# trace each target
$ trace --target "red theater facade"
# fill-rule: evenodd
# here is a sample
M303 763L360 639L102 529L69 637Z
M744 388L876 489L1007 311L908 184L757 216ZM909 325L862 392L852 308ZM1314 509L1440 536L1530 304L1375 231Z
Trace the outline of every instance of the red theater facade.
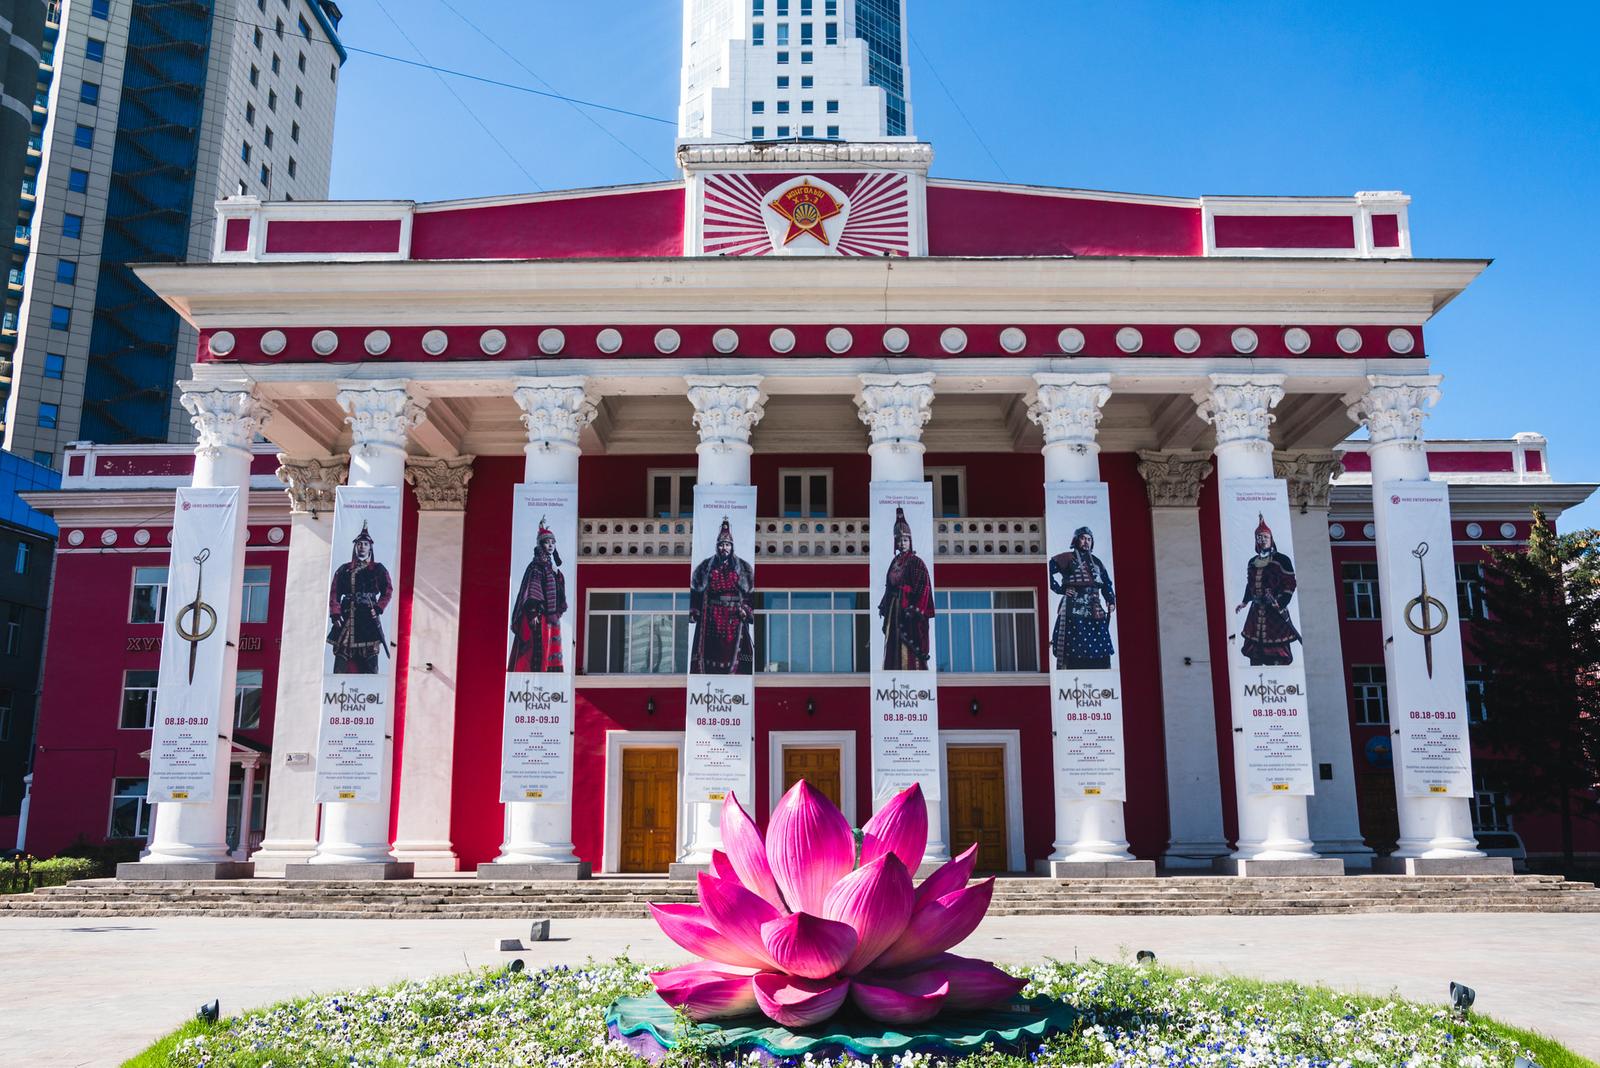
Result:
M1503 784L1465 741L1481 676L1461 650L1483 603L1473 569L1485 546L1522 542L1533 503L1556 516L1592 489L1552 481L1542 439L1425 443L1422 420L1440 393L1424 327L1484 269L1483 261L1413 259L1405 197L1174 199L928 179L924 144L686 145L683 182L443 204L222 202L214 263L141 268L141 277L202 333L185 400L201 436L198 463L152 447L69 451L62 491L38 496L64 532L29 820L30 848L60 848L78 834L148 835L154 865L226 860L227 778L235 782L232 821L259 871L411 863L419 874L496 862L521 875L648 871L705 863L720 842L716 798L731 786L760 819L799 776L830 792L858 826L890 788L918 780L929 798L934 855L977 841L982 868L1094 875L1237 860L1258 871L1366 868L1376 845L1416 871L1479 863L1475 829L1503 823ZM232 500L240 551L214 557L246 619L256 586L271 608L238 628L209 676L175 551L175 488ZM255 716L219 717L208 790L171 787L172 740L116 717L132 671L167 688L180 672L226 696L257 685ZM104 605L169 563L174 583L166 610L108 628ZM339 782L326 720L334 685L356 711ZM1520 824L1531 852L1554 847L1538 824Z

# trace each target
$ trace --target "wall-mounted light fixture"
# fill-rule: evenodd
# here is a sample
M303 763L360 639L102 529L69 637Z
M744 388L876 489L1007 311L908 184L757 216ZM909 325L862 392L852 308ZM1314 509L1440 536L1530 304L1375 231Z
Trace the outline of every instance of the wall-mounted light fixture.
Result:
M980 713L980 703L978 698L974 697L971 702L970 707L970 712L972 716L977 717Z
M806 702L806 714L809 716L815 716L817 708L815 698L808 695Z
M656 703L654 697L650 695L647 699L645 707L646 714L649 716L654 716L656 709Z

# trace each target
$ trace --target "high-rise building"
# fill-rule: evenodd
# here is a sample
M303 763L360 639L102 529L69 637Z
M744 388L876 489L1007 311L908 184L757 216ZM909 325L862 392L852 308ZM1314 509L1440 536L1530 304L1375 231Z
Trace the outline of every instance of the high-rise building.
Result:
M36 113L35 132L43 136L35 210L25 239L30 247L20 292L13 286L7 314L15 314L15 347L5 408L4 448L49 464L68 441L157 442L193 434L175 399L174 380L198 342L195 333L132 276L130 263L209 259L217 199L243 195L267 200L322 199L328 195L336 92L345 52L338 38L339 8L330 0L64 0L50 12L56 47L39 66L48 115Z
M796 139L871 141L908 138L913 136L906 57L908 42L904 0L688 0L684 5L684 39L679 134L681 140L733 142Z

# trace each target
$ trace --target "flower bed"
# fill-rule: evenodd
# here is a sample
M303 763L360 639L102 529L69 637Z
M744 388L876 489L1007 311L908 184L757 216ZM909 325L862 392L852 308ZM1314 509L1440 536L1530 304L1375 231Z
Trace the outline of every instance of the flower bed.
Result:
M1546 1068L1597 1068L1553 1043L1478 1016L1460 1022L1445 1009L1384 997L1347 996L1321 988L1184 974L1151 966L1049 963L1017 971L1032 981L1025 994L1062 998L1080 1011L1085 1025L1075 1034L1054 1039L1036 1056L1039 1064L1141 1066L1226 1065L1364 1068L1368 1066L1511 1068L1519 1054ZM648 966L623 959L575 968L560 967L529 973L481 971L360 992L301 1000L249 1013L214 1026L193 1022L129 1063L129 1068L236 1068L358 1066L365 1068L527 1065L638 1068L641 1062L605 1036L604 1011L615 997L649 992ZM963 1062L983 1068L1024 1065L1018 1058L992 1055ZM691 1047L674 1053L676 1065L707 1064ZM912 1056L894 1068L937 1068L938 1062Z

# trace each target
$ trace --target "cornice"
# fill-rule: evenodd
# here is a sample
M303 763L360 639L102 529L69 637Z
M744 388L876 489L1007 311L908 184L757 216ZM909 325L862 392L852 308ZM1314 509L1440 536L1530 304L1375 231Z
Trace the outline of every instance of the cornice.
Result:
M678 146L676 155L679 167L689 172L737 167L744 170L780 167L830 166L871 164L926 172L933 159L933 146L926 142L909 141L889 142L799 142L684 143Z

